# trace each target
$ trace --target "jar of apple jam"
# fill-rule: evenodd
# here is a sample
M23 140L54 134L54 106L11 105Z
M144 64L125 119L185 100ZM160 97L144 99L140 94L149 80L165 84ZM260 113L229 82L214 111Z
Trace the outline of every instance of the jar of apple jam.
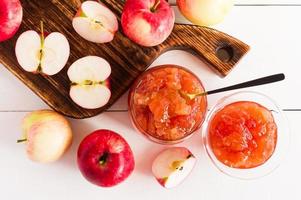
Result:
M204 120L207 109L207 100L206 96L199 96L192 99L187 98L184 94L197 94L205 91L200 79L194 74L188 70L182 67L174 65L162 65L150 69L143 73L135 82L130 90L128 102L129 104L129 111L133 124L138 130L152 141L163 144L172 144L181 142L193 134L196 130L200 128Z

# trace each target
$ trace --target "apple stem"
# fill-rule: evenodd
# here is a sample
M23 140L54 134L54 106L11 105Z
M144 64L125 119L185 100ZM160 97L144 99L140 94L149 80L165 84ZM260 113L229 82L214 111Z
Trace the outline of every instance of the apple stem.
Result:
M17 140L17 143L22 143L27 141L27 139L21 139Z
M99 163L100 165L104 165L106 162L109 154L105 152L99 159Z
M41 48L39 52L39 59L40 61L37 71L40 72L42 71L41 64L41 63L43 56L43 51L45 38L44 31L44 25L43 21L40 21L40 25L41 37Z
M44 28L43 21L40 22L41 34L41 48L43 49L45 37L44 34Z
M161 0L157 0L154 5L155 6L151 7L151 12L155 12L160 3Z
M188 159L190 158L194 156L191 154L187 156L187 160Z

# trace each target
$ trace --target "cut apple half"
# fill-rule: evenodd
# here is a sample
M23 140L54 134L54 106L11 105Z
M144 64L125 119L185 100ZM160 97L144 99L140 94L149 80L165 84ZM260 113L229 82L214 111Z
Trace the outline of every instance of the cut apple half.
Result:
M116 17L113 12L109 9L103 4L99 2L93 1L86 1L82 3L80 8L73 20L73 26L75 30L80 36L89 41L96 43L104 43L112 41L114 37L115 33L118 29L118 22Z
M100 57L94 56L88 56L78 60L71 65L68 71L68 76L71 82L70 96L73 101L78 105L84 108L89 109L96 109L102 107L107 104L110 99L111 95L109 80L108 79L111 73L111 68L109 63L104 59Z
M67 39L63 34L56 32L51 33L45 38L43 29L43 25L41 25L41 35L35 31L31 30L22 33L18 39L16 44L15 51L18 62L22 68L26 71L36 73L42 73L48 75L52 75L56 74L62 70L66 64L68 60L70 53L70 48L69 43Z
M175 187L184 181L184 180L190 173L195 165L196 161L196 159L192 153L186 148L182 147L174 147L165 150L158 155L154 161L152 166L152 170L153 174L157 180L163 187L167 188L171 188Z

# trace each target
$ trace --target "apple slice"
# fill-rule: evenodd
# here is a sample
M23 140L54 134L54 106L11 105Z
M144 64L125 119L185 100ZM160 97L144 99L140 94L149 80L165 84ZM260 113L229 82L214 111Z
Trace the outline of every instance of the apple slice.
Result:
M196 161L196 159L192 153L186 148L182 147L174 147L165 150L159 154L153 162L152 169L153 174L157 180L163 187L168 188L172 188L180 184L190 173L195 165Z
M44 37L43 24L41 24L41 35L35 31L31 30L25 32L21 34L17 41L15 49L16 56L19 64L26 71L36 73L42 73L48 75L52 75L56 74L61 71L66 64L68 60L70 53L70 48L69 43L67 39L63 34L56 32L50 33L46 38Z
M107 104L111 96L109 81L108 79L111 73L111 68L109 63L105 59L95 56L88 56L78 60L71 65L68 71L68 76L71 82L72 82L70 92L70 96L73 101L80 106L87 109L94 109L102 107Z
M7 40L14 36L15 34L18 30L21 24L23 16L23 13L22 6L19 0L1 0L0 3L0 42Z
M80 8L73 20L73 26L75 30L80 36L89 41L96 43L104 43L112 41L114 37L115 33L118 29L118 22L116 17L112 11L108 9L105 5L99 2L93 1L86 1L82 3Z

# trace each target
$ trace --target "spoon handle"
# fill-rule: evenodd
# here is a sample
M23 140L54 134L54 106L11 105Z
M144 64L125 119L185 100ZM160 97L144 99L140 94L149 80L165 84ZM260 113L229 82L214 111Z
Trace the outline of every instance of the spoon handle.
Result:
M205 93L208 95L217 93L222 92L238 89L245 88L262 85L271 83L281 81L285 79L285 75L282 73L278 74L277 74L260 78L234 85L218 89L209 91Z

